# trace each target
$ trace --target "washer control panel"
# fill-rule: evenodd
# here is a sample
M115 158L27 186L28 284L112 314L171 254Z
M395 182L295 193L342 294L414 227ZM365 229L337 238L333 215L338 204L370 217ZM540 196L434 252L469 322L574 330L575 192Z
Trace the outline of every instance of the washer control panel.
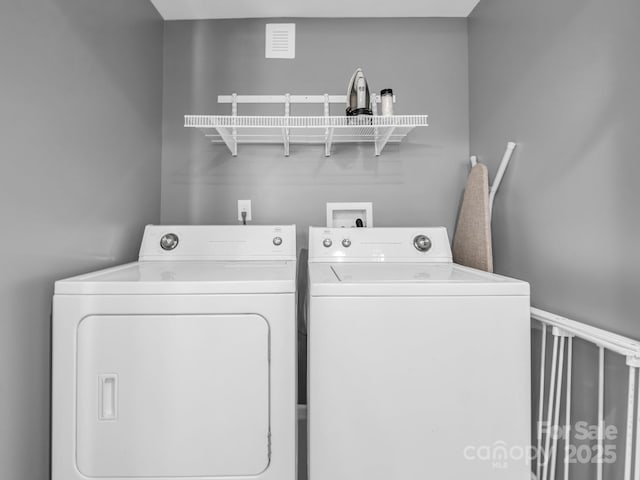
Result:
M423 234L419 234L414 237L413 242L414 246L417 250L421 252L425 252L429 251L432 245L431 239L427 236Z
M402 262L452 262L451 249L446 229L442 227L390 228L331 228L311 227L309 233L309 262L358 262L379 261Z

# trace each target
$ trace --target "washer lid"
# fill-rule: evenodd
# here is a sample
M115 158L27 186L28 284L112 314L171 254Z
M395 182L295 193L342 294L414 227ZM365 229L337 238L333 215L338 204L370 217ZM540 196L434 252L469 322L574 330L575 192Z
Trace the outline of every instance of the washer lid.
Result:
M330 264L309 264L311 296L429 296L466 295L470 296L481 295L529 295L529 283L494 274L454 264L436 264L418 263L414 264L398 263L332 263Z
M204 261L151 261L149 262L136 262L55 282L55 294L234 294L257 293L295 293L296 261L246 261L226 262Z

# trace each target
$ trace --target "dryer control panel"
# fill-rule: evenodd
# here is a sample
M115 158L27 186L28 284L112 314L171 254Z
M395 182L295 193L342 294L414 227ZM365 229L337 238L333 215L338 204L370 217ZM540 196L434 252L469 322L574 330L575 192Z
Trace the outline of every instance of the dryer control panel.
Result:
M419 262L448 263L452 262L452 254L446 227L385 228L332 228L310 227L309 236L309 262Z
M294 225L278 226L235 226L177 225L148 225L145 229L139 256L139 261L194 260L296 260L296 233Z

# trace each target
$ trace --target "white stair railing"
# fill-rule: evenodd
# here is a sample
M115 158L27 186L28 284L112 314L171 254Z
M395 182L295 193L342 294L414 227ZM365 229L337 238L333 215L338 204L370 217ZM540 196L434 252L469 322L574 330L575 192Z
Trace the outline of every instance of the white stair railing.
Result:
M635 480L640 480L640 400L637 404L637 416L634 411L636 392L636 379L640 365L640 342L532 307L530 316L542 324L540 352L540 373L536 438L535 463L532 467L537 480L569 480L571 460L570 447L572 372L573 368L573 338L579 338L594 345L598 350L598 369L597 442L595 464L597 480L603 480L603 472L605 449L604 408L605 354L606 350L625 357L628 370L626 413L626 430L623 480L631 480L632 466ZM563 429L564 448L562 473L556 470L559 430ZM547 369L547 339L550 333L553 340L548 384L545 380ZM560 419L563 389L565 391L564 400L564 420ZM636 424L634 433L634 417Z

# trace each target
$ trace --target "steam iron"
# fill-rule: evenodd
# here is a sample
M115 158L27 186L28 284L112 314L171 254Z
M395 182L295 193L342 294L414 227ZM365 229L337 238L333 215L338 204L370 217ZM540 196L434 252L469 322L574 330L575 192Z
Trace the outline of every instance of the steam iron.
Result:
M368 85L363 72L361 68L357 68L350 80L347 92L347 102L346 115L350 116L367 115L371 116L372 112L370 102L370 95Z

